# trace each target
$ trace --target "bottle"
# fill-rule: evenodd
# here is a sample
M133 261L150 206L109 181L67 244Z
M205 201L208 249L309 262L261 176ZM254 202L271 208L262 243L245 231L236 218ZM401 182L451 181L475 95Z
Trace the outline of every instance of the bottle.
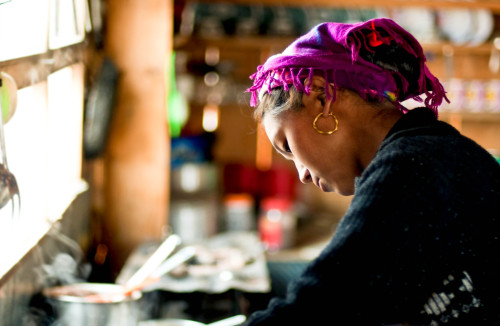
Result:
M285 198L280 198L272 197L270 198L266 198L261 201L261 208L258 223L258 228L261 242L266 250L273 251L289 248L293 246L295 241L296 219L292 211L292 201Z
M184 126L188 119L189 113L189 106L187 100L182 93L178 91L176 82L175 63L176 55L174 51L171 56L170 68L169 81L169 85L167 103L167 113L170 137L175 138L180 136L182 127Z
M250 194L241 193L239 194L229 194L225 196L224 201L225 227L227 231L248 231L255 230L255 226L254 199Z

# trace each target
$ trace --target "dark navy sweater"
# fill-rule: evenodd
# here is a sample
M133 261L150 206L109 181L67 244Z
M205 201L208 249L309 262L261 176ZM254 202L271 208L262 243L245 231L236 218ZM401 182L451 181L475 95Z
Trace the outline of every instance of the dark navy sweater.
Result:
M254 313L245 325L433 325L500 325L500 166L488 152L444 122L437 120L432 112L425 108L417 108L404 115L389 132L371 163L355 181L355 194L331 241L317 258L310 263L300 278L291 284L286 297L273 299L266 310Z

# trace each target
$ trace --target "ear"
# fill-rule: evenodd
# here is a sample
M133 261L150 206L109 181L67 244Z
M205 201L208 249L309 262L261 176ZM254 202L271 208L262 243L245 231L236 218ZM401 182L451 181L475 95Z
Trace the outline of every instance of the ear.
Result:
M330 107L333 101L333 95L335 90L334 87L333 83L328 83L328 88L329 94L332 96L328 99L329 98L325 97L325 104L323 108L323 117L328 117L328 116L330 112Z
M312 77L312 81L308 78L305 79L304 84L305 85L311 84L310 85L310 87L311 91L322 92L326 91L325 90L325 81L323 77L319 75L315 75Z
M325 79L320 75L314 75L311 80L309 77L305 78L304 83L304 85L309 85L310 90L315 92L324 93L325 91Z
M310 84L310 88L311 92L315 92L317 93L324 94L325 99L322 112L324 117L328 116L330 112L330 107L333 101L333 97L327 99L326 93L325 86L327 86L329 94L333 95L334 89L333 83L329 83L326 85L325 79L322 76L316 75L312 77L312 82L308 77L304 81L304 85Z
M327 86L325 80L322 76L318 75L314 75L316 76L313 76L312 82L310 86L311 91L315 91L326 94L325 95L325 100L323 108L323 116L325 117L329 116L331 103L333 102L333 97L332 97L328 99L326 95L327 93L325 87L326 85L328 88L328 93L333 96L334 88L333 83L328 83ZM307 85L308 82L309 84L309 80L307 77L304 84Z

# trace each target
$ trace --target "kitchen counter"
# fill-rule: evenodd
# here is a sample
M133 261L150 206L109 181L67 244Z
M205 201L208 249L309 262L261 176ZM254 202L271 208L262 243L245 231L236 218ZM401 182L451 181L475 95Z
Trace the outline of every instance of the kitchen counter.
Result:
M277 261L282 262L286 261L303 262L307 262L316 258L323 249L329 242L334 233L340 218L332 218L331 214L324 213L322 214L318 214L313 218L306 218L299 221L297 229L295 245L293 247L266 253L266 258L269 262L273 262Z
M230 232L218 234L209 239L188 245L195 247L196 251L195 257L191 263L186 264L187 268L181 276L171 273L164 275L160 281L145 288L144 292L159 290L181 293L187 293L197 291L207 293L222 293L229 290L237 290L245 292L265 293L270 291L270 284L265 255L257 234L253 232ZM116 283L122 283L140 268L157 247L159 243L147 243L138 247L128 259L117 279ZM237 261L244 260L242 264L232 264L226 260L228 254ZM216 252L226 256L213 260L207 261L207 255L214 257Z

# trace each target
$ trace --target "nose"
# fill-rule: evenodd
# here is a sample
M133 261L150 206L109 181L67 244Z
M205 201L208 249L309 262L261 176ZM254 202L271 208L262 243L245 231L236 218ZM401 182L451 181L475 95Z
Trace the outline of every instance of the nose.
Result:
M312 178L310 173L308 169L306 167L299 163L296 163L296 168L298 172L300 181L305 184L312 182Z

